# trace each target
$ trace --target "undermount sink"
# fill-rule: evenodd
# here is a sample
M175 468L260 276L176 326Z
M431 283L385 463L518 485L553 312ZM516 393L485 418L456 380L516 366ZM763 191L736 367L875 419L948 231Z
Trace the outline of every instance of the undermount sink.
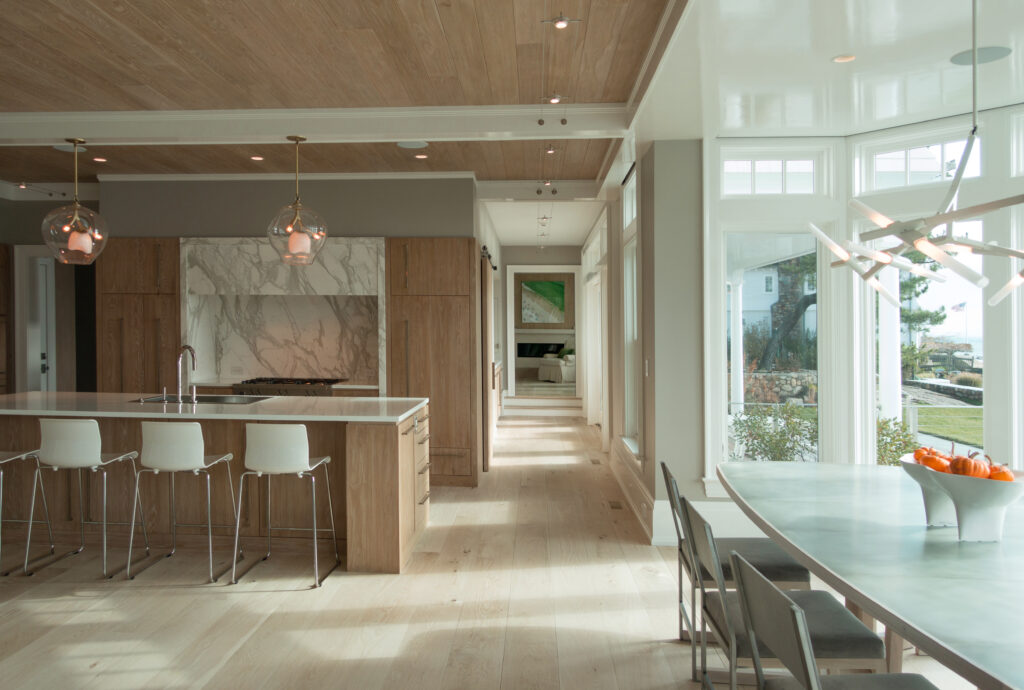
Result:
M251 396L233 395L201 394L196 396L195 402L199 403L220 404L250 404L268 399L272 396ZM139 399L138 402L143 403L172 403L176 404L179 402L176 395L163 394ZM184 394L181 403L186 404L194 402L191 395Z

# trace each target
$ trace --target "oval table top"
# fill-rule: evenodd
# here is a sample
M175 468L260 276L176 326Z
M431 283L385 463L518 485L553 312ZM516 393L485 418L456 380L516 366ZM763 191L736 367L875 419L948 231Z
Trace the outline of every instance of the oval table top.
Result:
M1009 506L1002 540L996 543L959 542L956 527L927 528L920 488L898 467L804 463L729 462L718 465L719 478L738 505L761 529L830 586L941 663L982 688L1024 688L1024 500Z

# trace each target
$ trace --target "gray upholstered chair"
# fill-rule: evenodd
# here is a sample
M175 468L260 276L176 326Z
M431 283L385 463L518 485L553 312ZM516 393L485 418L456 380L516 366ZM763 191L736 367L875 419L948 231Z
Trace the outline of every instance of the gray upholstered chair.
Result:
M711 583L699 578L702 623L701 632L701 669L705 683L712 684L707 662L708 629L715 636L729 661L728 677L730 690L736 690L739 659L752 660L754 652L743 621L738 592L727 590L720 558L710 526L685 497L680 497L683 518L682 523L695 565L707 568L713 576ZM827 591L791 590L788 595L806 612L808 633L820 666L831 671L862 670L878 673L886 670L885 643ZM756 650L762 661L775 660L771 650L759 645ZM714 588L709 591L707 584L713 584Z
M735 575L747 638L755 642L751 647L758 687L764 690L856 690L862 689L921 690L938 690L935 686L922 676L914 674L836 675L820 676L816 662L811 630L805 613L794 601L771 582L738 553L734 551L731 555L732 571ZM767 649L793 674L793 678L766 678L762 667L759 653L760 649Z
M733 551L739 552L772 580L787 589L810 589L810 575L808 570L767 537L754 538L718 538L716 542L718 553L724 555L720 563L727 587L734 587L728 555ZM694 614L696 607L696 588L693 563L683 530L681 502L677 482L665 463L661 462L662 468L677 537L677 566L679 625L679 640L694 642L691 646L691 672L693 679L697 680L696 646L699 641ZM690 585L688 608L685 601L682 577L684 570ZM701 578L707 583L711 583L713 576L706 568L700 567Z

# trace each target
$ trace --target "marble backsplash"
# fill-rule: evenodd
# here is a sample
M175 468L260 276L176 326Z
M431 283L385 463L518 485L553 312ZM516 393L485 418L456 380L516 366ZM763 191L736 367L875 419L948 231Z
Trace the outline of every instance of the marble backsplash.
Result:
M263 376L288 377L347 378L349 383L377 385L379 363L377 298L369 296L198 295L189 297L188 326L192 343L201 357L194 380L232 381Z
M254 377L343 377L351 384L376 385L386 391L386 335L384 265L384 242L382 238L330 238L311 267L286 267L266 239L182 239L181 251L182 265L183 339L195 347L200 357L193 381L228 383Z
M188 294L308 295L377 295L384 291L381 278L384 262L384 242L382 238L329 238L311 266L294 267L283 264L268 240L261 238L208 238L183 240L181 248L182 262L182 280Z

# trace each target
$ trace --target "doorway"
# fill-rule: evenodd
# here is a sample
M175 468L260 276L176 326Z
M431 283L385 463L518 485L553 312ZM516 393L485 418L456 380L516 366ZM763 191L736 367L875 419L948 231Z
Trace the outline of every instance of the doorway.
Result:
M17 246L15 250L15 315L16 355L15 390L20 391L57 391L57 338L55 261L47 247Z

